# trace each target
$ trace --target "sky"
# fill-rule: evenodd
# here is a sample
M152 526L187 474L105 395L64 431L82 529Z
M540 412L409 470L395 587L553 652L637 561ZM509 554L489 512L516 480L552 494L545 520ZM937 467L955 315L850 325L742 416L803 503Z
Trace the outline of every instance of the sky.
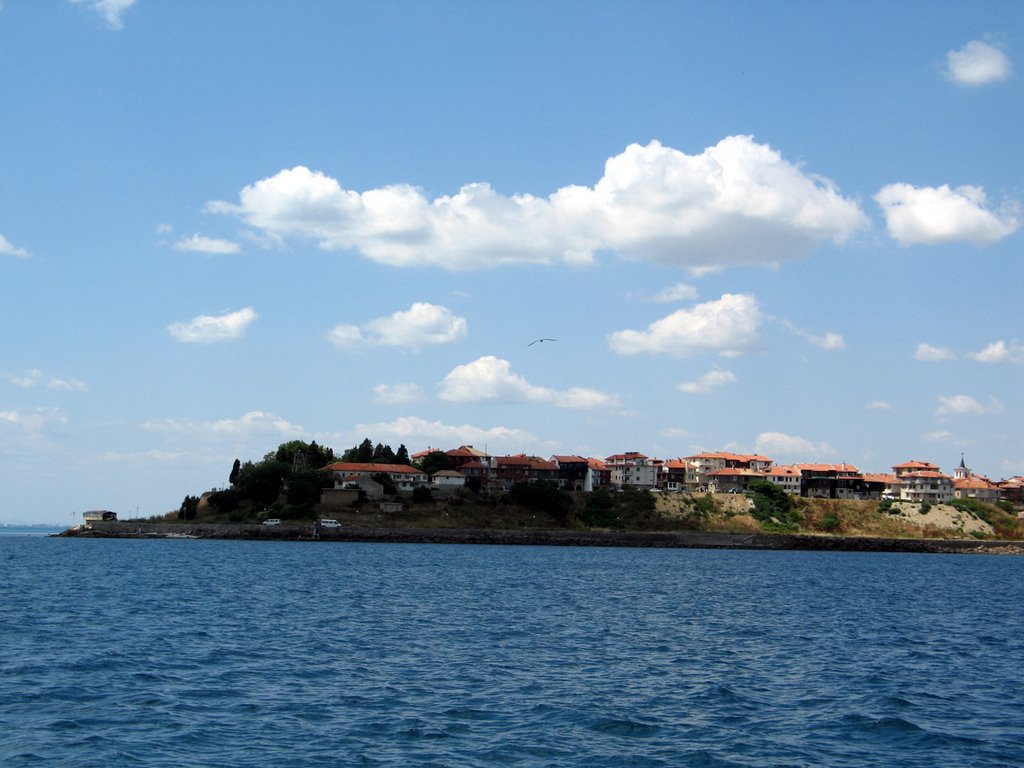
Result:
M915 458L951 471L960 461L995 480L1024 473L1024 269L1022 265L1024 4L1013 2L326 2L114 0L3 0L0 11L0 523L70 523L90 508L143 517L177 509L185 495L225 486L234 459L256 460L289 439L314 440L340 451L365 439L415 451L471 444L494 454L607 456L632 450L666 460L707 450L763 453L777 462L846 462L875 473Z

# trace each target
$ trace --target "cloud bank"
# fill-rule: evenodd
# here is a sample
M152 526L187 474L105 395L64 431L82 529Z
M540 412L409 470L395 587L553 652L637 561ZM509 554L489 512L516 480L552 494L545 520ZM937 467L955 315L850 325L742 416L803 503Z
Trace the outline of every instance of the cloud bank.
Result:
M271 240L308 239L327 251L354 251L373 261L394 266L432 266L453 270L486 268L507 264L590 264L599 250L613 250L626 257L699 269L750 263L772 263L804 255L826 241L843 242L868 224L857 202L841 196L831 181L805 172L767 145L757 143L749 136L731 136L693 156L653 141L644 146L634 144L606 161L603 175L594 186L565 186L546 198L529 195L502 196L486 183L465 184L456 194L429 199L416 187L400 184L360 192L345 189L336 179L298 165L242 188L238 202L210 201L207 211L235 216Z
M391 421L356 425L353 431L356 435L374 435L383 441L429 445L434 444L466 444L486 447L492 453L516 451L537 442L537 438L530 433L518 429L499 426L488 428L483 428L468 424L452 425L412 416L404 416Z

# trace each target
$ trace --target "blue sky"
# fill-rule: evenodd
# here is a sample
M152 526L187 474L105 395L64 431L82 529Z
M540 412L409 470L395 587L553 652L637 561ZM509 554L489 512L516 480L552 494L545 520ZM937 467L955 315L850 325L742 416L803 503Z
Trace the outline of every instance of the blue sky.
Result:
M1022 99L1020 69L1024 7L1017 3L771 3L169 2L157 0L5 0L0 8L0 67L4 128L0 152L0 522L65 522L90 507L148 516L177 508L184 496L224 485L234 458L255 459L287 439L314 439L340 450L368 438L411 450L469 443L496 453L608 455L631 450L665 458L718 449L764 452L778 462L847 461L873 472L916 457L952 470L964 450L971 467L995 479L1024 473L1024 314L1021 310Z

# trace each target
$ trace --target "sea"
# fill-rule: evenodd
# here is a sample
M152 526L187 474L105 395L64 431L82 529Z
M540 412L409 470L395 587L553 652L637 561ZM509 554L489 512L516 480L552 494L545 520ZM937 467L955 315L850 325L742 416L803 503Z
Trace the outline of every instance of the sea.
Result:
M702 766L904 766L1024 766L1024 558L1001 556L189 540L90 540L0 535L0 766L94 767L549 766Z

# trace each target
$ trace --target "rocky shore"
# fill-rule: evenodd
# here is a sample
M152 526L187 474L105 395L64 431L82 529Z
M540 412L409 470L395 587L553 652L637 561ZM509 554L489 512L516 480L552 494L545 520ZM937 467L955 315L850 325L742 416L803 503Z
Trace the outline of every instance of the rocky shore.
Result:
M685 532L642 532L543 530L347 527L339 529L324 529L306 525L267 526L247 524L142 524L126 521L93 524L90 528L70 529L58 535L66 537L105 538L141 538L360 542L553 546L688 548L878 552L1003 554L1024 555L1024 542L999 540L890 538L752 533L740 534Z

